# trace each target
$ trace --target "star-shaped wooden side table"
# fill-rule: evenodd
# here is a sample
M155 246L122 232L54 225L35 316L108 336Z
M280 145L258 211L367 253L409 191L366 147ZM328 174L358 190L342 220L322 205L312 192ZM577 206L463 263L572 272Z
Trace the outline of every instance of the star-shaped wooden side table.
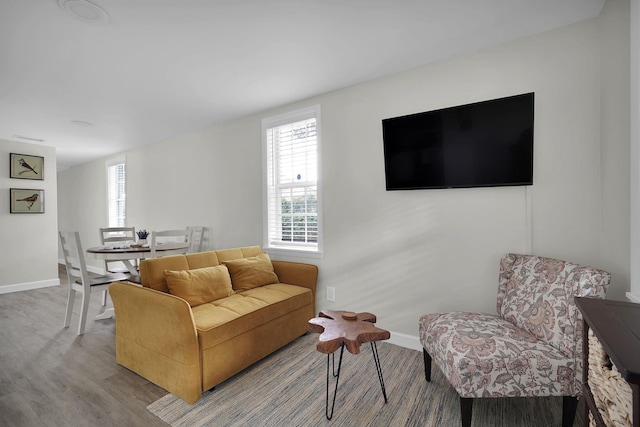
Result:
M335 404L343 355L345 346L351 354L358 354L362 343L370 342L375 364L385 403L387 403L387 397L383 379L379 357L377 350L376 341L390 339L390 332L373 326L377 319L373 313L356 313L345 311L324 310L320 312L318 317L308 320L307 331L321 334L316 347L318 351L327 355L326 416L328 420L332 419ZM329 412L329 386L330 382L329 365L330 356L332 360L333 375L336 379L332 405ZM340 354L337 374L335 369L334 352L340 348Z

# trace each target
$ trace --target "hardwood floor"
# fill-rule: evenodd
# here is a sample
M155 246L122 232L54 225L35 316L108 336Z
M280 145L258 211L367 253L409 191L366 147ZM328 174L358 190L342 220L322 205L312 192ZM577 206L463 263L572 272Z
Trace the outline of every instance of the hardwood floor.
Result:
M164 422L146 410L147 405L166 395L166 391L115 363L115 319L95 321L94 316L102 311L100 293L93 293L84 336L77 336L80 297L76 297L71 327L62 328L68 290L65 269L61 265L60 272L61 286L0 295L0 427L25 426L31 427L48 426L167 426ZM582 398L574 425L582 425Z
M167 426L163 422L146 410L146 406L168 393L134 373L115 363L115 319L95 321L94 316L103 310L100 293L93 293L84 336L77 336L80 296L76 297L71 327L62 328L68 290L65 268L61 266L60 272L61 286L0 295L0 426Z

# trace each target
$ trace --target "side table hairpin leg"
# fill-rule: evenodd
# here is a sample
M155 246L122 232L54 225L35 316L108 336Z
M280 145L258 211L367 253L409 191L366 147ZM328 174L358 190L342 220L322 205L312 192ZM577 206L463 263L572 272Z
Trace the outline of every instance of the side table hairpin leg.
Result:
M326 375L327 379L326 384L326 406L325 411L327 420L331 420L333 416L341 368L344 350L344 342L341 346L337 373L335 367L335 352L327 355L327 362ZM371 341L372 352L377 373L385 403L388 403L388 400L384 383L377 347L375 341ZM330 411L329 409L330 391L329 393L330 377L332 376L336 379ZM331 360L331 370L330 367L330 358Z
M386 391L382 374L381 366L378 353L377 348L375 341L371 341L371 346L374 359L374 363L375 363L378 376L381 387L385 402L386 404L388 401Z
M334 360L334 353L330 354L327 354L327 370L326 393L326 407L325 411L327 420L331 420L333 415L337 393L338 386L341 367L344 350L344 343L342 343L340 351L340 355L337 374L336 375ZM331 410L329 413L329 394L330 374L329 361L330 357L332 364L332 376L336 378L336 380L331 408Z

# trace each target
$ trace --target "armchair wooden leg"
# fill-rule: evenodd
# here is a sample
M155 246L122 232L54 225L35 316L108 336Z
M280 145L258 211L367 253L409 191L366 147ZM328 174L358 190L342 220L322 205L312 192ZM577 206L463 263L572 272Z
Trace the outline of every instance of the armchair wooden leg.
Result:
M461 419L461 423L462 427L470 427L471 425L472 412L473 402L473 398L466 398L460 397Z
M562 426L563 427L572 427L574 422L578 402L578 398L573 396L563 396Z
M431 369L432 359L431 357L423 347L423 354L425 373L425 377L427 382L431 382Z

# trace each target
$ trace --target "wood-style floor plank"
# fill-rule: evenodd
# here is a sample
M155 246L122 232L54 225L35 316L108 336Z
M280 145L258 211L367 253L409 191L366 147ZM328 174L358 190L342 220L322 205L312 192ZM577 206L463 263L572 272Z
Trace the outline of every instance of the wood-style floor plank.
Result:
M163 422L146 410L146 406L165 395L167 391L115 363L115 319L95 321L94 316L103 310L100 293L93 293L84 336L77 336L80 296L76 297L71 327L63 328L67 294L66 273L61 265L60 272L61 286L0 295L0 426L86 426L90 425L111 426L167 426Z

